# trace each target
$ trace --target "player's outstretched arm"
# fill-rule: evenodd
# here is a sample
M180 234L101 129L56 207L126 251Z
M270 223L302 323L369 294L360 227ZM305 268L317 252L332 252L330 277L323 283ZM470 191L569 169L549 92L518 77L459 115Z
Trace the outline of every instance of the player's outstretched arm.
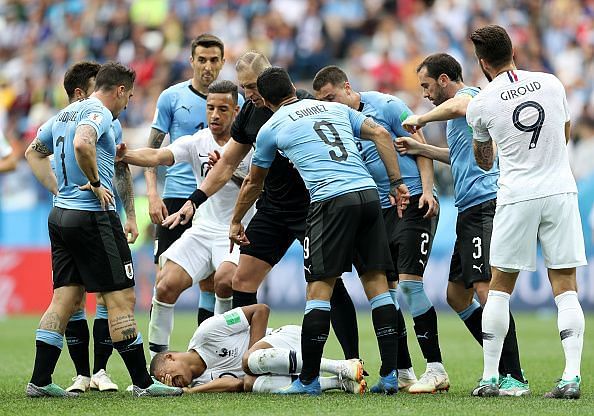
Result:
M416 140L410 137L406 137L398 137L395 141L396 150L402 155L423 156L427 158L439 161L446 164L450 164L450 159L449 148L439 147L424 143L420 143Z
M135 242L139 234L136 220L134 198L133 184L129 166L123 162L115 162L115 168L114 185L123 203L126 214L126 221L124 225L124 229L129 245Z
M247 319L250 324L250 335L249 348L264 337L268 323L268 320L270 312L270 308L264 304L256 304L242 307L242 310Z
M57 195L58 191L57 180L55 175L51 167L51 163L49 157L52 153L37 137L28 147L25 153L25 157L32 170L33 173L39 182L54 195Z
M146 167L167 166L172 166L175 162L174 155L170 149L166 148L154 149L149 147L132 150L127 150L123 157L122 162L133 165Z
M237 378L228 376L216 379L208 383L193 387L184 387L183 389L185 394L207 393L226 392L243 392L244 381L243 378Z
M156 167L148 167L144 172L147 189L147 194L149 205L149 215L153 224L160 224L168 214L167 209L162 200L158 192L157 183L157 171ZM148 147L155 149L159 149L160 148L165 137L166 133L155 128L152 128L149 136Z
M408 117L402 122L402 126L408 131L412 133L423 127L430 122L441 121L445 121L465 116L468 104L472 98L472 96L465 94L461 94L445 101L428 112L421 115L413 115Z
M231 241L230 250L232 252L233 244L246 245L250 243L245 234L244 228L241 222L243 218L252 205L256 202L262 191L265 179L269 169L262 168L252 163L249 174L245 179L239 193L231 221L229 232L229 237ZM209 176L213 174L211 172Z
M216 162L209 173L204 180L199 188L208 198L221 189L232 177L234 172L251 149L251 145L239 143L231 138L222 156Z

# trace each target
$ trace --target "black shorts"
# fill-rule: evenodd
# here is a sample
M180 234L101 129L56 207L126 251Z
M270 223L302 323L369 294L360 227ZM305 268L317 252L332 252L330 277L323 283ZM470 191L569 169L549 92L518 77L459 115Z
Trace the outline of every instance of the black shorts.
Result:
M307 214L306 210L295 212L284 212L263 208L258 210L250 222L246 230L246 235L251 244L240 247L241 254L245 254L259 259L268 263L272 266L276 265L286 253L288 249L296 239L303 243Z
M154 263L159 265L159 256L168 248L182 235L185 230L189 229L192 225L191 219L187 224L183 225L180 224L171 230L160 225L156 225L154 253ZM187 199L181 198L165 198L163 201L169 214L172 214L178 211L186 203Z
M456 239L450 267L449 281L463 283L467 289L473 287L474 282L481 281L488 281L492 278L489 263L489 255L491 238L496 205L496 198L466 209L458 215L456 227Z
M135 285L131 254L119 217L115 211L86 211L65 209L54 207L48 218L48 225L52 254L53 284L54 289L71 284L78 284L83 286L87 292L106 292L126 289Z
M410 205L403 211L403 215L400 219L395 208L384 209L384 220L388 236L390 249L395 271L387 275L389 281L398 281L398 274L409 274L422 277L428 261L437 226L439 215L431 218L423 218L427 210L427 205L419 209L418 204L421 195L415 195L410 198Z
M311 203L308 213L304 243L304 265L306 281L310 282L332 277L340 277L342 273L351 271L354 258L367 270L380 270L388 272L393 270L387 238L378 195L376 189L370 189L348 193L325 201Z

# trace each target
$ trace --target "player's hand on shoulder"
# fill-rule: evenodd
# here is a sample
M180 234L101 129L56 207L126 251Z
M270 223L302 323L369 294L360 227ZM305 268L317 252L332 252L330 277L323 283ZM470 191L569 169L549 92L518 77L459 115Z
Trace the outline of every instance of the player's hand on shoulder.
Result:
M149 210L149 214L152 224L161 224L169 214L167 209L164 203L161 198L158 194L148 194Z
M418 115L409 115L402 123L402 127L406 130L411 133L411 134L416 133L417 130L425 126L427 124L423 122L422 123L421 117Z
M419 155L420 151L421 144L416 140L412 138L408 137L398 137L395 141L395 147L398 153L405 156L407 154L412 155Z
M116 149L115 162L119 162L122 161L125 156L127 151L127 147L125 143L121 143L117 145L116 144Z
M234 244L236 244L240 246L244 246L250 244L250 242L246 236L244 227L242 222L236 223L231 222L229 229L230 249L232 253Z
M115 207L115 201L113 193L102 185L98 187L94 187L89 183L78 187L82 191L87 191L89 190L93 192L99 201L103 210L107 210L110 205Z
M427 194L423 193L419 200L419 208L423 208L427 204L427 211L423 217L424 218L430 218L434 217L438 214L439 210L439 204L433 194Z
M170 229L172 229L179 225L184 225L191 221L193 217L195 211L194 206L192 202L188 200L180 209L180 210L168 216L162 221L161 225Z

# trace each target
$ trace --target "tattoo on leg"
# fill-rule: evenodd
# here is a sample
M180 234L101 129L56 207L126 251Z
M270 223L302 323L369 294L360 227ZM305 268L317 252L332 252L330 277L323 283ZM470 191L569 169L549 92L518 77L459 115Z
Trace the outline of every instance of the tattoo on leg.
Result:
M130 314L125 315L121 315L114 318L109 321L110 329L111 336L113 341L125 340L129 340L135 338L137 334L137 330L134 315Z
M42 318L39 324L39 329L47 330L57 332L64 335L66 325L62 324L60 316L55 312L46 312Z

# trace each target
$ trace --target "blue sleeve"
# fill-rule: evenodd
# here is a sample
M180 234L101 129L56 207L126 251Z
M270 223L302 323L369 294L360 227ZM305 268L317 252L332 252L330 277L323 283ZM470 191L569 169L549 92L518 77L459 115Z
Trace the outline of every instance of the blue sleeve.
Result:
M80 120L77 125L77 127L81 125L88 125L94 128L96 132L98 141L105 133L107 133L112 126L113 120L111 112L106 107L99 105L92 105L84 108L81 113Z
M352 129L355 137L360 137L360 130L366 118L366 116L360 112L356 111L349 107L347 107L348 114Z
M414 113L410 109L403 101L395 97L393 97L387 101L385 107L384 112L386 119L390 126L393 134L395 137L399 137L403 136L408 137L411 135L402 127L402 122L408 117Z
M123 141L123 133L120 121L117 119L113 121L113 127L115 135L115 141L116 145L121 144Z
M263 126L258 133L256 141L256 148L252 160L252 164L261 168L268 169L271 165L276 155L277 147L276 139L274 133L267 126Z
M245 99L243 95L240 92L238 95L238 105L240 108L241 109L245 103Z
M160 94L158 99L154 117L152 127L162 132L166 133L170 131L172 120L172 114L171 110L172 106L171 99L171 93L167 90Z
M54 116L40 126L37 132L36 138L50 150L53 155L54 149L53 142L52 129L53 123L56 117Z

